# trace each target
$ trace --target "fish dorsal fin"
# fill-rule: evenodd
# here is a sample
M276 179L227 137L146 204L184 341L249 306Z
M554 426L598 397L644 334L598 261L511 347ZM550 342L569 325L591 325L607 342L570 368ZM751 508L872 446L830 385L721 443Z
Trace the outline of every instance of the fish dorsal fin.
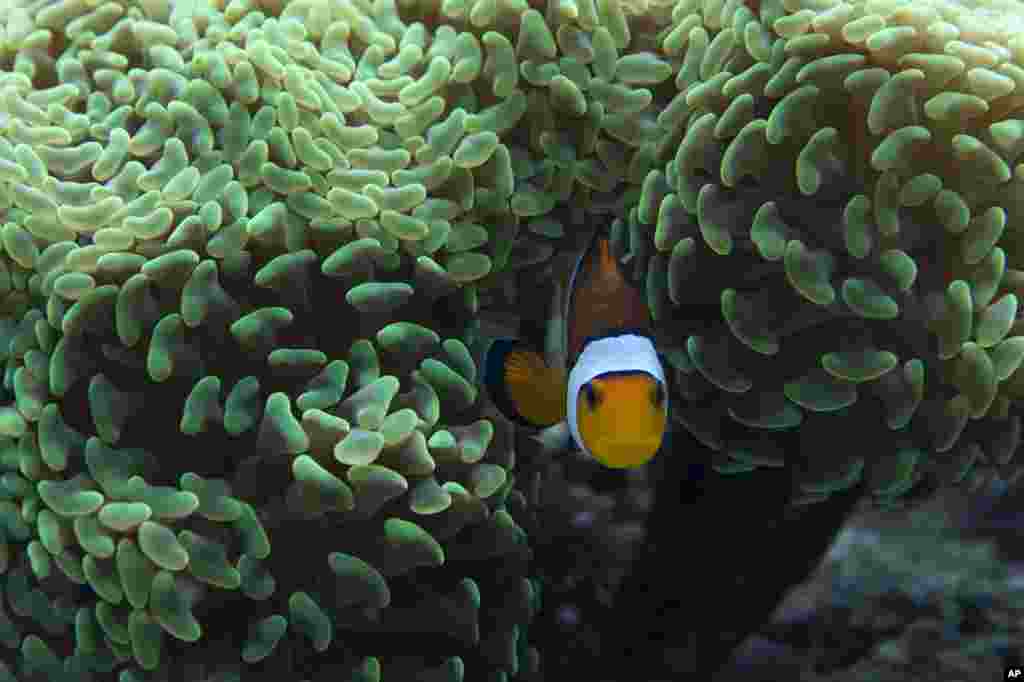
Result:
M566 327L566 351L568 362L572 363L582 349L584 338L605 336L609 331L627 328L645 330L650 327L650 318L646 303L640 293L625 277L618 261L614 256L607 236L597 229L580 256L569 280L569 289L566 293L565 323Z

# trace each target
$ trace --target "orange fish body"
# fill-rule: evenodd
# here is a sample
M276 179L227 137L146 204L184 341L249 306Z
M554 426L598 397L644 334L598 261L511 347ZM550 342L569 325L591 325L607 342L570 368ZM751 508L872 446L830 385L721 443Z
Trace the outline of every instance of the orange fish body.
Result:
M511 419L540 429L564 423L579 449L608 467L621 468L638 466L649 460L660 447L667 421L667 389L664 371L648 333L652 321L642 296L625 278L610 250L607 238L595 232L564 279L564 333L559 341L565 365L545 361L541 354L516 340L501 339L492 345L485 360L484 383L496 406Z
M565 313L567 339L566 346L569 363L573 362L579 355L587 338L604 336L611 330L634 329L648 331L651 325L651 318L647 307L640 294L624 277L618 263L612 254L607 238L595 235L590 244L581 254L566 287L567 291Z

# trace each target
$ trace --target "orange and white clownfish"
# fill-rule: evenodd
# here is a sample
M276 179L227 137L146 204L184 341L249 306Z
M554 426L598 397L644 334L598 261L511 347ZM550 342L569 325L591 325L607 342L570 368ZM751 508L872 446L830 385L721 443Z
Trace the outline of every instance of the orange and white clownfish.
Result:
M583 249L565 283L556 283L555 312L563 317L553 326L555 339L546 357L519 339L497 339L488 347L484 360L483 384L495 405L509 420L544 430L562 447L568 446L569 434L581 451L609 468L636 468L651 459L660 449L667 425L668 393L664 369L649 334L651 326L649 311L640 293L627 281L610 250L608 239L597 231Z

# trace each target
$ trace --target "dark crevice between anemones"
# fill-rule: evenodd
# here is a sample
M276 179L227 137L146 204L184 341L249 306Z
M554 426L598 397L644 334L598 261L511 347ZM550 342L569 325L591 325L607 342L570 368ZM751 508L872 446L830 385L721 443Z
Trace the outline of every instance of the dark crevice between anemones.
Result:
M655 504L648 520L646 539L602 624L602 665L618 674L614 679L672 680L683 674L697 674L696 679L709 679L725 664L738 644L765 624L787 591L807 579L862 495L860 484L814 505L792 507L795 458L788 458L785 468L763 469L741 476L723 476L709 468L710 452L686 434L678 433L666 457L661 458Z

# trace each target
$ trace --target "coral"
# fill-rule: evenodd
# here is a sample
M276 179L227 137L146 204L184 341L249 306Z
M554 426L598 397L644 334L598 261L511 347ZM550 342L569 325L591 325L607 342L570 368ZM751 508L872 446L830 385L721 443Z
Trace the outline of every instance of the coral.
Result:
M492 269L472 208L482 190L473 173L507 179L508 153L489 129L463 135L464 111L426 132L443 110L439 87L464 88L483 68L478 40L405 25L393 5L374 24L364 7L335 3L224 7L158 3L95 5L69 2L4 5L0 71L3 244L3 334L4 386L0 556L9 612L3 617L4 645L19 648L18 679L78 679L120 671L124 680L171 674L198 680L259 672L364 680L416 675L418 679L530 678L539 660L526 638L538 591L528 577L522 496L515 492L510 436L481 415L472 356L458 334L466 322L438 325L431 306ZM453 309L464 319L474 306L469 288ZM426 57L431 66L415 84L407 73ZM404 35L402 59L383 64Z
M631 251L669 345L686 405L673 414L701 441L718 452L718 470L741 473L797 455L780 449L772 432L798 429L803 501L813 502L864 479L881 505L892 505L915 486L980 485L994 477L1016 480L1020 424L1015 407L1022 349L1018 318L1019 256L1015 235L1024 220L1019 114L1024 77L1019 5L1010 3L977 10L950 2L812 3L761 3L756 13L744 4L677 3L663 49L684 59L675 81L678 93L655 118L661 149L677 149L672 160L646 175L639 202L616 233ZM720 320L700 328L686 320L686 311L701 304L720 305ZM835 446L838 434L848 434L864 445Z
M333 679L504 679L537 675L539 653L529 643L529 623L539 604L538 584L529 578L528 500L516 487L516 460L531 454L479 395L473 351L487 318L531 303L522 283L558 266L552 255L580 239L580 222L609 222L615 249L644 289L675 376L673 418L714 452L717 472L744 476L781 465L799 470L800 502L816 502L865 480L882 506L924 486L1017 479L1023 344L1017 320L1021 224L1024 57L1016 3L980 9L944 2L723 1L517 0L181 0L0 0L0 358L5 363L0 431L0 567L10 612L0 619L6 645L21 647L17 675L57 679L119 669L132 680L176 670L192 679L230 678L244 669L291 674L308 659ZM864 446L835 447L836 438L857 438Z
M901 516L862 514L842 534L811 583L801 591L810 598L805 608L783 610L775 624L765 629L765 635L794 644L803 658L803 672L790 677L816 682L873 679L980 679L1001 675L1024 639L1019 623L1022 605L1019 567L998 560L993 542L964 539L948 509L962 501L948 496L939 503L920 506ZM794 595L789 600L794 606L799 599Z

